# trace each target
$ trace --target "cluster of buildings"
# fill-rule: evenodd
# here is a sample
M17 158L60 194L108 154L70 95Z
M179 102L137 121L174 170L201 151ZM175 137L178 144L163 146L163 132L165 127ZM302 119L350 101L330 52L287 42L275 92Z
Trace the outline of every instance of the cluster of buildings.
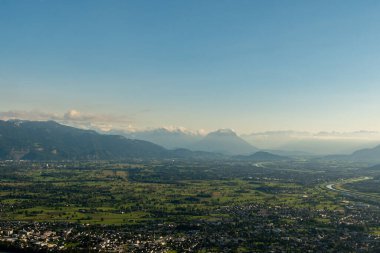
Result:
M217 209L212 216L201 219L197 218L184 219L168 223L151 222L137 225L110 226L67 223L35 223L13 222L0 222L0 245L3 249L20 250L26 249L44 252L160 252L194 252L202 250L209 252L233 252L237 250L249 252L380 252L380 236L371 233L371 227L380 227L380 219L379 212L375 210L371 206L347 204L346 210L320 210L305 208L293 208L286 206L271 206L255 203L242 205L226 206Z

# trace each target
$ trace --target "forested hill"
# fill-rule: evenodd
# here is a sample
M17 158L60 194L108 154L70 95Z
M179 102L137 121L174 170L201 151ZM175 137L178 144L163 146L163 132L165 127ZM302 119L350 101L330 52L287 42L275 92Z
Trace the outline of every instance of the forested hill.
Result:
M43 122L37 121L31 121L12 120L8 121L0 121L0 159L5 159L44 160L82 160L99 159L103 160L134 158L142 158L167 157L171 153L163 147L146 141L128 139L122 136L116 135L106 135L100 134L94 131L80 129L59 124L53 121L47 121Z

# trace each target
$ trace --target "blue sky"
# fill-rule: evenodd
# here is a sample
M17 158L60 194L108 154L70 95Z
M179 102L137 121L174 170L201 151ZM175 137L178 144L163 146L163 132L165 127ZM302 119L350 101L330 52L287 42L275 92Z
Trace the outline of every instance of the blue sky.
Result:
M192 129L232 128L241 133L270 130L332 131L380 130L380 1L251 1L223 1L219 0L193 1L26 1L0 0L0 110L5 118L11 110L14 115L54 115L58 117L74 109L87 120L105 118L110 125L117 127L122 123L137 128L168 126L182 126Z

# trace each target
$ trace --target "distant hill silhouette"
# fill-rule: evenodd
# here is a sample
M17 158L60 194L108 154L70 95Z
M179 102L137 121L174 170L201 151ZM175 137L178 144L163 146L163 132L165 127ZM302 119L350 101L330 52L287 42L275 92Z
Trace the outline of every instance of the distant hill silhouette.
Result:
M160 146L146 141L133 140L117 135L103 135L91 130L84 130L59 124L53 121L38 122L13 120L14 121L0 121L0 159L50 160L79 160L102 159L119 159L132 158L165 157L170 156L167 150Z
M361 162L380 163L380 145L376 146L376 147L368 149L363 149L356 151L350 155L350 159L354 160L355 161Z
M347 161L360 162L372 164L380 163L380 145L377 146L373 148L371 148L358 150L354 152L350 155L331 155L323 157L322 159L326 160Z
M111 133L122 135L128 138L132 139L136 139L148 141L159 145L164 147L168 149L183 148L187 148L196 142L202 139L204 136L194 133L180 129L173 129L171 130L163 128L157 128L159 129L154 129L139 131L132 132L120 131L111 131Z
M289 157L277 155L268 152L260 151L251 155L243 156L241 155L232 157L235 159L242 160L244 160L261 162L266 161L282 161L291 160Z
M213 152L229 155L238 155L251 154L259 150L241 138L233 131L229 129L221 129L210 133L189 148L193 150Z

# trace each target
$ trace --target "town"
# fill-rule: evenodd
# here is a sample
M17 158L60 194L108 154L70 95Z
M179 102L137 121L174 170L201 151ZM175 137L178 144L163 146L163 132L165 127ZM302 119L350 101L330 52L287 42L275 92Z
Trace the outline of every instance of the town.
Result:
M198 164L186 161L157 161L101 162L54 162L46 163L5 161L1 163L2 178L0 182L1 191L0 202L0 248L10 251L25 252L221 252L377 252L380 247L380 210L375 194L367 199L354 194L344 193L327 187L330 182L340 182L341 186L360 184L362 169L349 164L306 162L272 162L257 164L228 161L211 161ZM328 172L318 173L329 166ZM352 178L359 178L354 181L347 181ZM375 175L370 171L371 179Z

